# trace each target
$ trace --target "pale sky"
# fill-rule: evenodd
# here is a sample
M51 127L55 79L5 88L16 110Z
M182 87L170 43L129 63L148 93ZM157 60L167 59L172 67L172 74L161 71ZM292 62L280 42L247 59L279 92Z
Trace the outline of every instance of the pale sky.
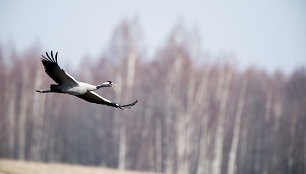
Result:
M165 42L171 30L179 19L183 19L188 29L196 28L201 37L203 50L208 52L212 55L226 54L235 55L237 65L242 68L252 65L265 69L270 72L281 69L288 73L302 65L306 66L306 0L258 0L254 1L236 0L231 1L225 0L157 0L153 1L139 0L89 0L85 1L65 0L44 1L40 0L0 0L0 43L4 49L9 49L13 44L18 52L22 52L39 43L41 52L52 50L59 51L65 65L69 64L73 61L76 65L86 54L94 58L102 55L110 41L113 31L123 19L132 19L137 16L144 35L145 48L151 53L156 52Z

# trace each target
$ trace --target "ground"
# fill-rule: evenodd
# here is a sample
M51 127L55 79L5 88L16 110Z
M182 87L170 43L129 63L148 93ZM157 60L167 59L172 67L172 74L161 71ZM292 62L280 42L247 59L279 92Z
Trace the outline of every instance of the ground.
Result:
M0 159L0 174L151 174L146 172L130 171L121 171L119 170L100 167L87 166L73 165L68 164L48 163L35 162L23 161L10 160L4 159Z

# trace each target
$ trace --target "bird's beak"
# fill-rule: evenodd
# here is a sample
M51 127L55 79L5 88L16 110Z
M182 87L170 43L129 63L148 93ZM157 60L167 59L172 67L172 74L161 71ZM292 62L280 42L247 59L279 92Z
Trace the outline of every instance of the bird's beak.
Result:
M116 88L117 85L113 83L111 85L112 88Z

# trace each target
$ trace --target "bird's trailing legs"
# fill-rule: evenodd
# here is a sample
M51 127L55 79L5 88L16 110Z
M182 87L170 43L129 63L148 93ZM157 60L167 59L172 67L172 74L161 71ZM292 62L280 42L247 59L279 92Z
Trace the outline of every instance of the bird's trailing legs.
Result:
M47 93L52 92L54 91L48 90L36 90L36 92L43 93Z

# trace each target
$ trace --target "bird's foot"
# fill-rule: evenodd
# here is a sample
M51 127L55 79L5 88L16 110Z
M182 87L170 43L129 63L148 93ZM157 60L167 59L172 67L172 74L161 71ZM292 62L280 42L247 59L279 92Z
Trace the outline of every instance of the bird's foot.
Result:
M42 93L53 92L51 90L36 90L36 92Z

